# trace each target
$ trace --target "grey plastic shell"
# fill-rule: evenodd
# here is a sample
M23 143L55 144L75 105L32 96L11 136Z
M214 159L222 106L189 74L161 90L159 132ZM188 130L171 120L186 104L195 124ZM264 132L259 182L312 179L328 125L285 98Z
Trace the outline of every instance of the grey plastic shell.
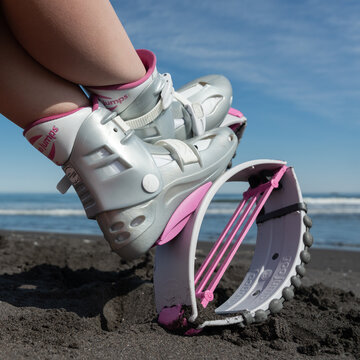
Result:
M116 114L102 108L95 111L84 121L77 134L69 161L63 167L67 175L73 172L77 175L78 181L73 184L82 202L88 218L94 219L99 213L119 208L119 204L124 208L136 205L154 198L161 191L163 186L160 172L155 164L151 155L143 141L134 135L132 130L125 134L115 120ZM160 183L158 190L152 193L148 193L142 189L142 180L146 174L152 174L158 178ZM129 195L129 185L135 190ZM158 152L169 153L163 149L159 148Z
M182 161L181 156L162 146L145 143L135 135L132 130L128 131L114 114L103 108L99 108L84 121L78 132L70 159L63 167L81 200L88 217L97 220L99 225L112 249L125 259L130 259L140 256L150 248L162 233L170 217L183 200L202 184L215 181L225 170L237 147L237 139L233 131L227 128L214 129L201 136L186 141L187 147L196 159L191 161ZM166 162L160 165L155 162L158 157L166 158Z
M231 84L227 78L221 75L208 75L193 80L176 91L181 94L190 88L200 85L200 89L187 98L191 103L196 103L201 104L207 99L214 97L221 97L221 99L210 114L206 115L206 131L219 127L226 116L231 105L232 99L232 88ZM149 124L141 128L134 130L137 135L147 142L154 143L160 139L173 138L184 140L194 137L192 129L191 119L184 106L179 101L174 100L169 108L162 112L156 120ZM146 112L138 110L137 104L148 103L155 105L163 86L160 73L154 80L154 84L146 89L140 95L126 110L124 119L130 119ZM184 124L175 128L174 118L184 118ZM136 108L136 112L130 110ZM121 113L122 118L124 113Z
M192 128L192 123L190 115L183 104L174 98L170 106L160 113L156 119L147 125L134 129L136 135L145 141L150 143L154 143L162 139L174 138L182 140L191 139L194 135ZM192 103L202 104L206 100L216 96L222 99L216 105L212 112L206 116L206 130L210 130L219 126L227 114L231 105L232 99L232 88L228 79L221 75L208 75L199 78L188 83L176 91L182 94L188 89L198 85L197 91L187 98ZM136 98L128 107L119 113L123 120L132 120L146 114L156 106L160 100L160 96L166 82L162 75L155 70L153 74L153 79L149 84ZM183 124L179 126L175 125L174 119L184 119ZM106 93L106 90L102 89L101 93L103 97ZM95 94L97 94L97 89L89 89ZM117 91L112 89L112 93ZM130 93L133 90L129 89Z
M192 103L202 104L207 99L213 98L221 96L221 99L212 112L206 116L206 126L205 130L209 130L218 127L222 123L230 108L232 101L232 87L230 81L224 76L217 74L213 74L200 77L186 84L177 90L178 93L183 94L187 90L199 84L200 84L202 88L187 98Z

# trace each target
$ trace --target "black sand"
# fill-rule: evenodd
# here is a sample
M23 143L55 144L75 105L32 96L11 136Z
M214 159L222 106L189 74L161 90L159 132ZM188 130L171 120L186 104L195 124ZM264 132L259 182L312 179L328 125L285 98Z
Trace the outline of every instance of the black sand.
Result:
M244 329L236 326L208 329L193 337L185 337L167 332L157 324L153 298L152 275L153 253L130 263L123 262L117 255L110 252L104 240L94 237L13 232L0 232L0 359L332 359L360 359L360 253L339 251L312 250L312 259L301 289L297 291L295 299L286 303L283 311L278 315L270 317L264 324L248 326ZM244 274L251 258L252 247L245 247L242 254L242 261L233 265L223 285L225 291L237 286L240 276Z

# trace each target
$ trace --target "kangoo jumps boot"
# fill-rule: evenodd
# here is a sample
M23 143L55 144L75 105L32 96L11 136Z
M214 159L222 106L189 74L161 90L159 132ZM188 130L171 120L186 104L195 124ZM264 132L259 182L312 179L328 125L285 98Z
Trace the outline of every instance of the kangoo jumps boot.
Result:
M71 185L75 188L89 219L96 219L106 239L113 250L125 259L136 258L148 250L160 238L173 213L181 214L173 229L168 230L167 242L182 229L181 209L184 200L202 186L208 185L224 172L237 147L237 138L230 128L220 128L211 130L198 137L183 142L176 139L162 140L154 145L142 141L118 115L101 106L96 108L86 107L73 112L39 120L23 132L31 144L54 162L62 167L66 175L57 187L63 194Z
M232 88L230 82L222 75L210 75L199 78L187 84L175 92L170 74L159 74L156 68L156 57L150 50L136 50L147 71L145 76L139 80L130 84L95 87L88 87L87 90L98 98L109 110L117 112L130 128L134 129L136 134L145 141L153 143L161 139L175 138L182 140L201 135L206 131L220 126L230 108L232 101Z

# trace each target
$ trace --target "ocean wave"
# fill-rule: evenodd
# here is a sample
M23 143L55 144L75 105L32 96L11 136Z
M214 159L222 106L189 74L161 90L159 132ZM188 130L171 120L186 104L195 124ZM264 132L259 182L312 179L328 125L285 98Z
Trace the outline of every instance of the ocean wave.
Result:
M322 198L308 197L304 197L304 201L309 205L311 204L318 205L359 205L360 207L360 198L356 197L326 197Z
M315 205L307 202L308 207L308 211L309 215L343 215L347 216L348 215L360 215L360 206L339 206L339 204L336 206L330 205L332 206L324 206L322 203L320 207L319 204ZM219 207L213 206L206 210L206 215L232 215L237 207Z
M25 209L0 209L0 215L6 216L56 216L60 217L73 216L85 216L85 211L81 209Z
M360 197L317 197L305 196L304 201L308 206L309 214L318 215L360 215ZM13 208L10 204L9 208L0 208L0 215L5 216L43 216L62 217L71 216L80 217L85 216L85 211L82 209L70 208L53 208L49 209L43 208L31 208L28 203L24 208L14 206ZM233 198L228 197L224 198L221 197L213 200L206 214L211 215L232 215L240 201L235 194Z
M308 214L311 215L360 215L360 209L349 209L339 208L325 209L327 208L319 209L313 209L309 207Z
M318 197L304 196L303 200L308 204L321 205L356 205L360 206L360 197ZM237 194L232 197L228 197L224 198L220 197L216 197L211 201L214 203L237 203L242 200Z

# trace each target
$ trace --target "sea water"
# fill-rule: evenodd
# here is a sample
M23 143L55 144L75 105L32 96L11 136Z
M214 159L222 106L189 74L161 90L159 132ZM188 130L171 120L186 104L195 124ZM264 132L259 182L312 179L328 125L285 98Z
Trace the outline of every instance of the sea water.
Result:
M81 204L75 193L63 195L57 194L10 194L0 194L0 229L42 232L64 233L101 235L96 221L87 219ZM308 206L308 213L314 222L311 231L315 240L314 246L324 248L334 248L354 250L360 251L360 194L304 194L304 200ZM202 225L201 236L201 241L215 241L221 227L230 218L240 199L240 194L217 194L211 204ZM256 237L256 226L249 233L244 243L255 243Z

